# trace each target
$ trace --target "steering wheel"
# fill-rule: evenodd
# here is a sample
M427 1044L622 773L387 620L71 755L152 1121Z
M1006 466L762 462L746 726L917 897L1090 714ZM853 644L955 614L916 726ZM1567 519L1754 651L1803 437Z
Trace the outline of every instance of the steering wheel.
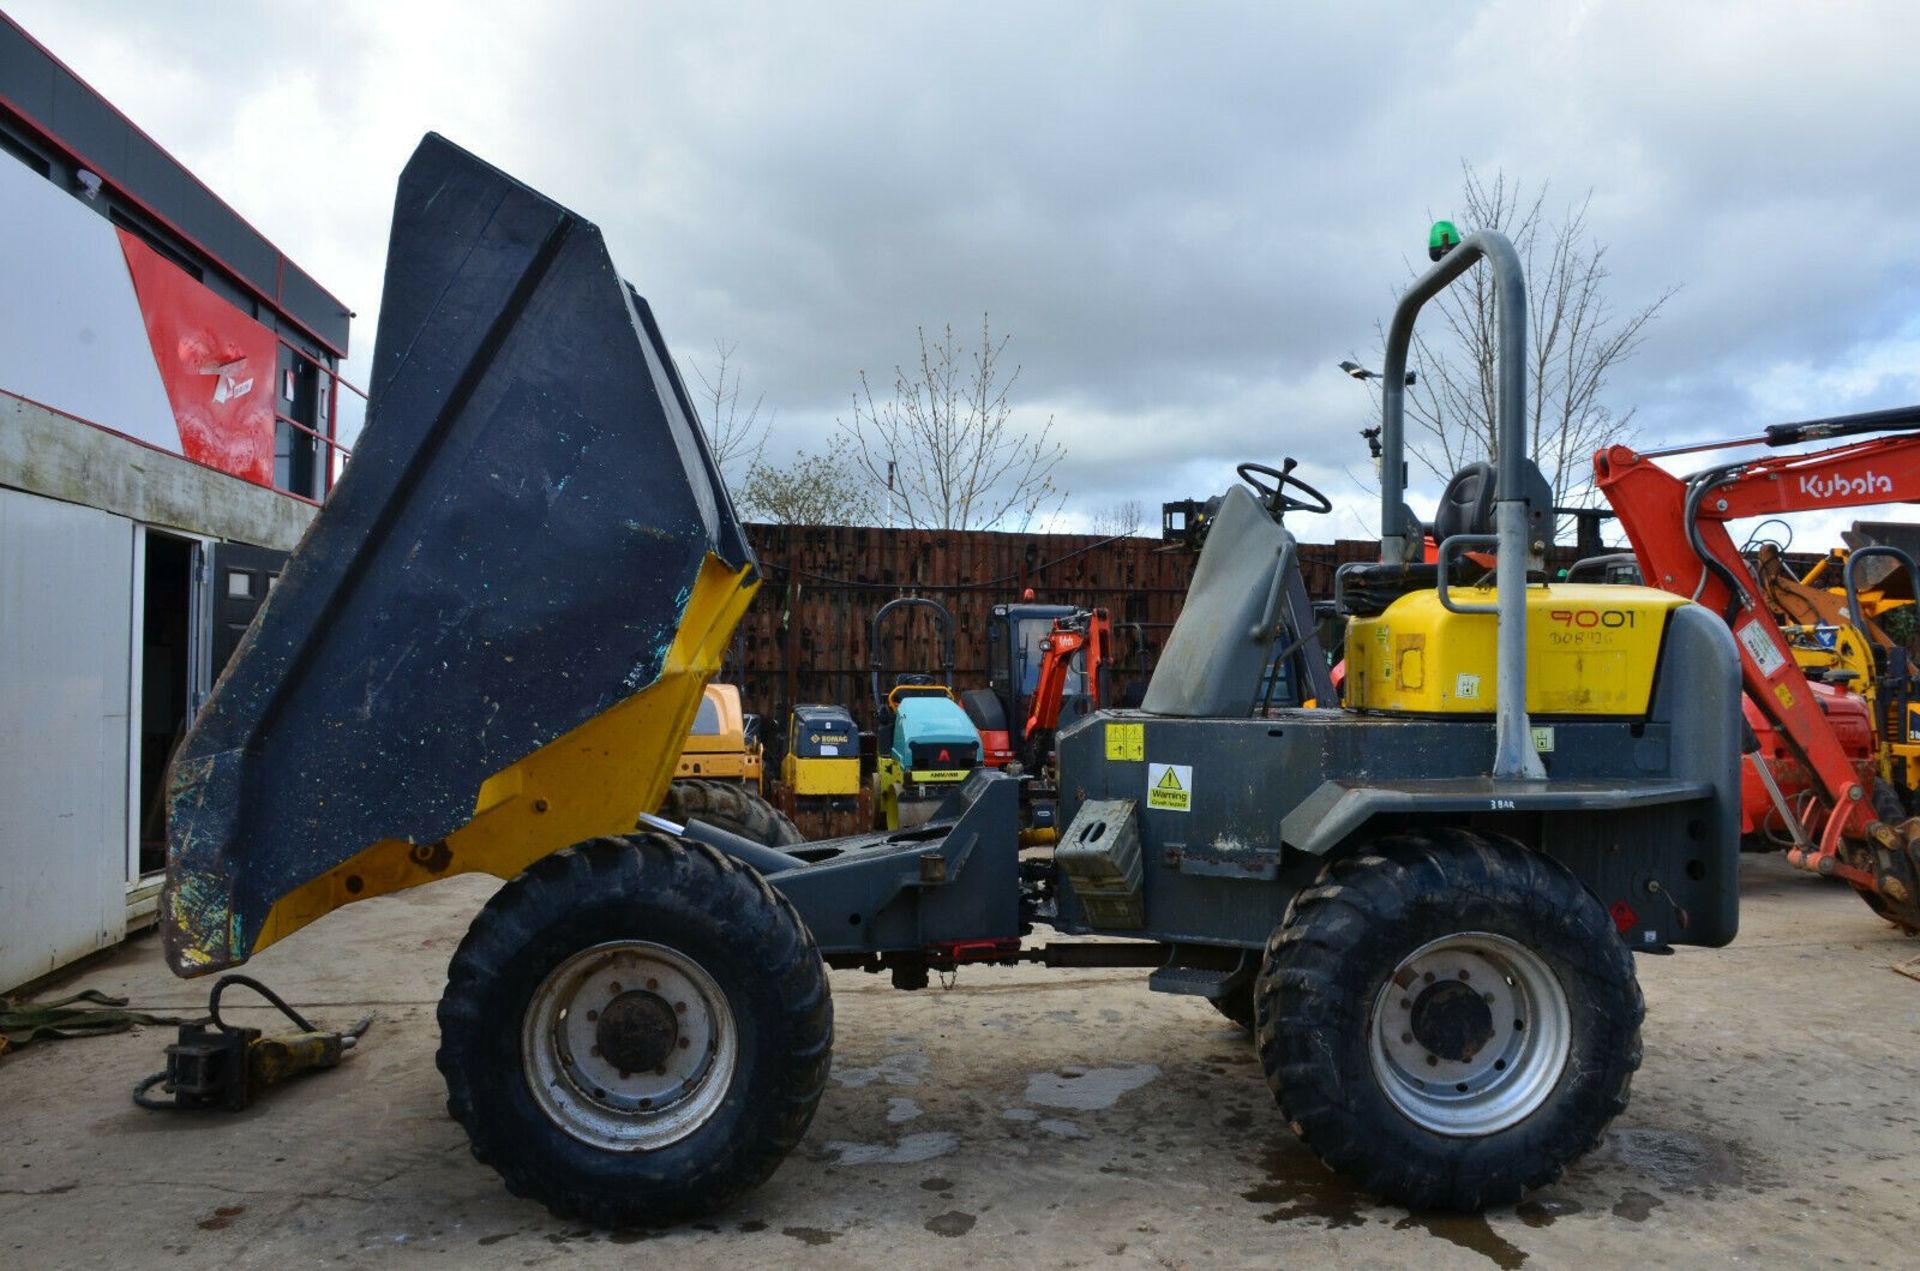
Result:
M1330 500L1321 492L1291 474L1297 461L1287 458L1282 469L1251 462L1239 464L1236 470L1240 478L1261 496L1270 512L1283 514L1289 510L1325 514L1332 512ZM1311 499L1297 498L1285 492L1288 487L1296 489ZM1262 481L1261 477L1272 478L1272 484Z

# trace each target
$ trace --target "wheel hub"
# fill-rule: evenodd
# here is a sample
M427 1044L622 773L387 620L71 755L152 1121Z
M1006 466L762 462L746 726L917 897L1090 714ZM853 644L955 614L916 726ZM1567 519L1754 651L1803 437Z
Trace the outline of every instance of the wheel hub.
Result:
M652 942L625 939L592 946L569 957L546 976L528 1004L522 1027L523 1068L533 1098L554 1123L581 1141L609 1150L649 1150L677 1141L699 1129L724 1102L738 1059L738 1035L727 996L710 974L684 953Z
M657 994L642 990L629 990L616 997L601 1010L595 1033L596 1043L602 1056L624 1072L651 1070L663 1065L675 1050L679 1036L678 1020L673 1006Z
M1437 982L1419 992L1409 1013L1411 1030L1417 1043L1444 1060L1460 1063L1469 1063L1495 1034L1491 1008L1481 995L1460 979Z
M1539 955L1505 936L1466 931L1437 939L1415 950L1399 964L1378 993L1369 1020L1369 1049L1374 1073L1384 1094L1402 1113L1421 1126L1443 1134L1474 1136L1489 1134L1519 1122L1545 1102L1564 1071L1571 1048L1571 1017L1559 978Z

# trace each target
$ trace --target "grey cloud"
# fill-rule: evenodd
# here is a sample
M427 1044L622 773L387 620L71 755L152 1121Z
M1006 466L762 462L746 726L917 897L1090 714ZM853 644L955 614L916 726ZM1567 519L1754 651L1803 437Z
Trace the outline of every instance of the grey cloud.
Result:
M1419 257L1428 215L1449 213L1463 159L1572 199L1592 190L1591 229L1610 245L1616 303L1627 309L1682 284L1639 355L1615 377L1610 402L1662 440L1722 433L1791 397L1796 375L1843 391L1822 409L1864 409L1917 386L1897 376L1823 377L1911 328L1920 275L1911 215L1920 187L1903 126L1920 113L1910 58L1920 14L1898 3L1859 6L1522 3L1311 5L389 5L273 6L250 17L240 60L233 45L148 6L27 0L10 10L360 311L356 363L370 351L391 180L419 132L434 126L600 221L622 266L653 302L683 361L705 362L715 338L737 343L735 364L778 421L775 454L824 439L864 368L883 388L922 324L971 330L985 310L1023 368L1019 401L1034 420L1053 414L1073 450L1062 474L1078 509L1202 493L1229 478L1233 461L1293 453L1344 502L1363 508L1365 397L1332 363L1376 357L1374 330ZM296 154L316 179L289 181L278 154Z

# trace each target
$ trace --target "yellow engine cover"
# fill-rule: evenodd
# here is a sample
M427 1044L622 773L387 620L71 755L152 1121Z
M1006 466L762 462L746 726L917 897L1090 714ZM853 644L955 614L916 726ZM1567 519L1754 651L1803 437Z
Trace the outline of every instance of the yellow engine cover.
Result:
M1686 602L1683 597L1651 588L1611 585L1564 585L1528 589L1528 713L1544 715L1639 715L1648 709L1667 615ZM1441 607L1435 590L1413 592L1394 601L1382 614L1348 622L1344 705L1357 709L1416 714L1491 714L1495 701L1497 625L1493 614L1455 614ZM1456 604L1493 604L1497 591L1455 586L1450 593Z
M797 796L841 796L858 795L861 785L859 756L803 758L789 753L783 760L783 780Z

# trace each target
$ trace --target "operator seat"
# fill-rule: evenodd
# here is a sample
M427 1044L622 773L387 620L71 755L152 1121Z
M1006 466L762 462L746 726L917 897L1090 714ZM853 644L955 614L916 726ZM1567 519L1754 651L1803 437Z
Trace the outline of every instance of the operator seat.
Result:
M1491 462L1479 461L1457 471L1444 487L1432 522L1423 527L1435 546L1457 535L1492 535L1495 531L1495 497L1497 489L1497 470ZM1339 593L1345 615L1368 616L1380 613L1397 598L1414 591L1435 588L1438 580L1438 564L1428 562L1400 563L1383 562L1345 565L1339 571ZM1523 460L1522 483L1527 506L1529 542L1552 546L1555 524L1552 489L1535 463L1528 458ZM1475 575L1457 562L1449 578L1456 583L1470 582ZM1490 563L1492 549L1487 547L1483 564Z
M1464 467L1453 475L1441 495L1429 532L1437 544L1459 534L1490 534L1494 532L1494 498L1497 485L1497 473L1492 463L1481 461Z

